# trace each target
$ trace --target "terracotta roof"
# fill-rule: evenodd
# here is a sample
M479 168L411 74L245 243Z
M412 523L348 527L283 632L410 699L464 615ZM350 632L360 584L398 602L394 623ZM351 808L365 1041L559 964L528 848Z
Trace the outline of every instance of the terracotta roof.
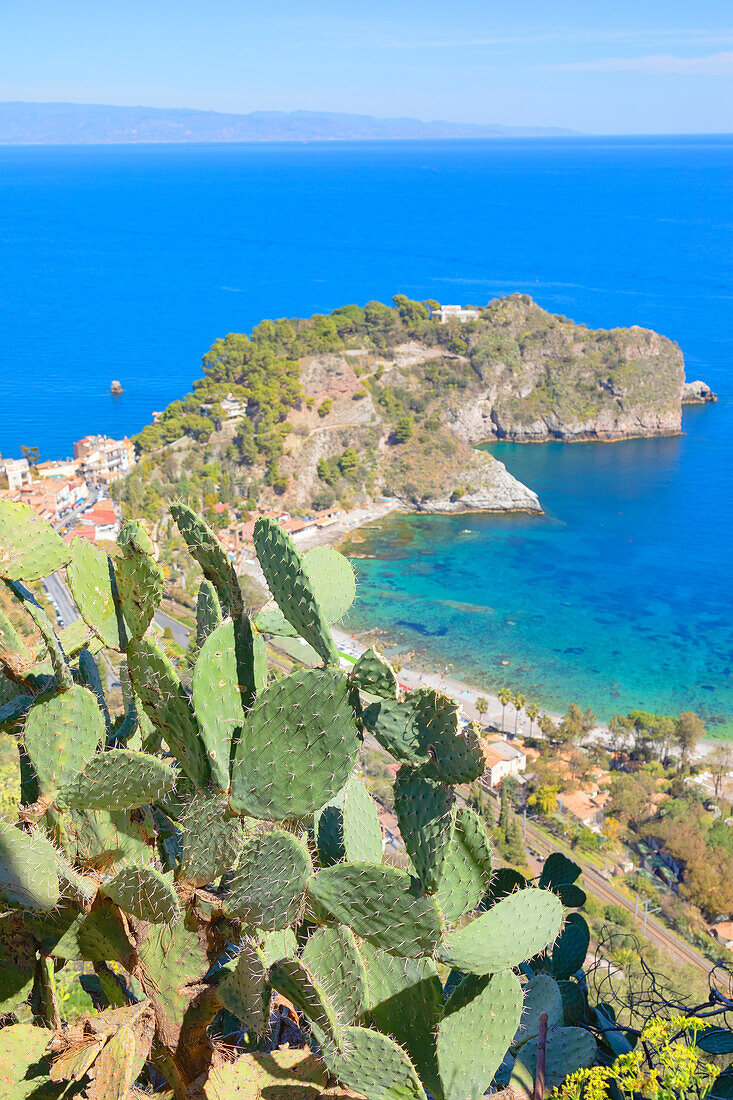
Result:
M67 531L63 537L63 541L70 544L73 539L77 537L84 538L91 542L96 542L96 527L90 525L86 525Z

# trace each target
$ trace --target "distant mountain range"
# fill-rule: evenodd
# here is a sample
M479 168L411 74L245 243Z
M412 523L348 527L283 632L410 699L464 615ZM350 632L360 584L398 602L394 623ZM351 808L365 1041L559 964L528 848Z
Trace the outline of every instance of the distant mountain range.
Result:
M421 139L476 139L498 137L535 137L571 135L573 130L530 128L433 121L428 122L407 118L386 118L340 113L297 111L293 112L259 111L246 114L227 114L214 111L63 103L0 102L0 144L54 144L155 143L376 140Z

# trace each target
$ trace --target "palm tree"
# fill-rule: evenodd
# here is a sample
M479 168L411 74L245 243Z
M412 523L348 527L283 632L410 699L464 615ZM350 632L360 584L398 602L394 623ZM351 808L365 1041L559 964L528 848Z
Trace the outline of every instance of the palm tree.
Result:
M497 694L499 700L502 706L502 723L501 732L504 733L505 729L505 723L504 718L506 705L512 701L512 692L506 688L502 688Z
M525 696L519 693L513 697L513 704L515 708L515 728L514 732L516 737L519 712L522 710L525 704L526 700Z
M532 737L533 731L533 725L539 716L540 712L540 708L537 702L532 702L525 708L530 721L530 737Z
M476 709L478 713L483 721L483 716L486 712L488 708L488 702L486 698L481 696L476 699L475 704Z

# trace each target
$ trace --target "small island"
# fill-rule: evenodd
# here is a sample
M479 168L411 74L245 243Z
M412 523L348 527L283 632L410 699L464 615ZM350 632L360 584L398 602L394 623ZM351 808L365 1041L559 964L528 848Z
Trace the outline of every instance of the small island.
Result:
M527 295L513 294L480 307L442 306L436 301L417 302L396 294L391 306L378 302L340 307L330 315L263 321L248 335L234 333L216 341L203 359L203 373L187 396L174 402L136 436L135 445L173 490L204 445L208 460L222 463L236 498L298 514L338 505L355 509L387 497L406 510L427 512L542 511L536 493L513 477L499 461L476 445L491 441L617 441L636 437L680 434L682 402L715 400L703 382L686 383L682 351L672 340L640 326L598 331L543 309Z

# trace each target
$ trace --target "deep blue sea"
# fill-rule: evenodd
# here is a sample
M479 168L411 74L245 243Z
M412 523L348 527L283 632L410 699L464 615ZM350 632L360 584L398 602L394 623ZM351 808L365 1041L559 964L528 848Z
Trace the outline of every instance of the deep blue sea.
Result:
M218 335L248 329L263 317L305 315L400 292L449 302L480 303L515 289L530 293L544 306L594 326L648 325L680 342L690 378L705 379L721 395L718 404L684 413L684 437L606 445L495 446L494 451L517 476L539 492L546 516L392 518L359 545L359 560L361 600L351 619L355 627L375 623L403 635L403 642L495 689L504 682L557 709L574 699L604 715L637 706L671 712L692 708L707 718L711 732L733 732L731 547L733 543L733 138L527 139L442 143L223 146L0 147L0 452L12 456L22 443L38 445L44 458L70 454L72 441L87 432L134 433L198 376L200 357ZM126 388L119 399L108 395L112 377Z

